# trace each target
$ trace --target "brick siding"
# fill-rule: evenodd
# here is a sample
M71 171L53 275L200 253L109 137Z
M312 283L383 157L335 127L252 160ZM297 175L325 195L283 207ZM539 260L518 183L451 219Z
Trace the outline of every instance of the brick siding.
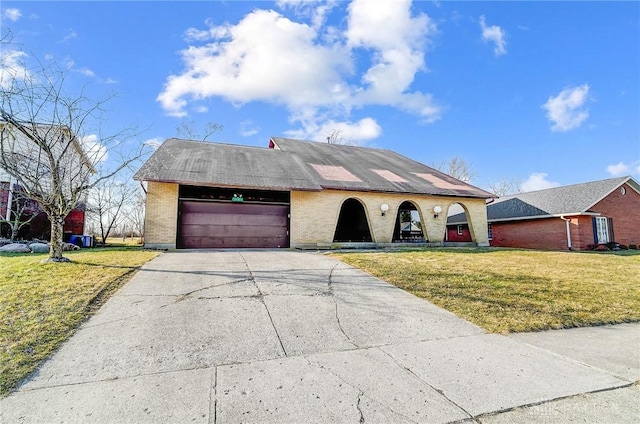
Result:
M523 221L501 222L496 222L492 223L492 231L493 237L491 241L491 246L559 250L567 250L566 223L559 218L548 218L546 219L538 219Z
M324 190L319 192L309 192L295 191L291 192L291 209L290 238L292 247L307 245L328 245L332 243L341 207L344 201L350 198L358 199L364 206L370 228L372 238L374 243L388 243L392 241L399 206L405 201L412 201L419 211L425 237L429 242L440 242L444 240L447 210L452 203L459 203L465 207L471 217L473 240L480 245L488 245L485 199L454 199L436 196L383 193L355 192L336 190ZM433 209L437 204L443 209L438 218L434 218ZM380 208L381 203L388 203L389 209L383 218Z
M6 218L8 206L9 188L10 182L0 182L0 219L4 219Z
M615 241L622 244L640 244L640 194L627 184L623 184L626 192L623 196L619 187L599 202L591 209L602 214L600 215L613 219L613 226ZM591 241L588 243L593 243L593 233L591 228Z
M472 227L479 234L473 240L480 245L488 245L485 199L466 198L453 200L446 197L394 194L353 192L337 190L324 190L319 192L291 191L290 245L293 247L311 245L320 246L332 244L341 206L345 200L352 198L357 199L364 205L373 240L377 243L388 243L392 241L398 208L405 201L412 201L419 211L426 238L432 242L442 242L444 238L447 212L448 207L454 203L460 203L468 210L471 217ZM176 247L178 212L178 198L179 184L170 183L148 182L145 221L145 247L154 248L172 249ZM438 218L433 217L433 208L436 204L443 208ZM389 204L389 210L383 218L380 208L381 203Z
M568 248L567 243L566 222L557 217L523 221L503 222L492 222L493 236L491 246L528 248L554 250L564 250ZM596 204L588 211L599 213L602 217L612 218L615 241L622 244L640 244L640 194L625 183L625 196L618 188ZM594 243L592 216L586 215L579 216L566 216L565 218L571 219L570 228L572 246L573 250L587 250L589 245Z
M144 246L149 248L174 249L176 246L177 228L178 208L178 193L179 185L172 183L148 182L147 185L146 206L145 223Z

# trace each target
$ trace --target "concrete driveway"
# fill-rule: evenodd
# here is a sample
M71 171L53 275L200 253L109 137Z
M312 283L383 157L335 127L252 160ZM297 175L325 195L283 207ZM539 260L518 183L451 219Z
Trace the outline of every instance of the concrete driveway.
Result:
M440 423L470 420L508 420L510 416L493 413L585 393L624 387L624 403L639 399L640 390L630 384L640 379L640 365L636 361L638 325L616 326L593 342L593 348L573 356L568 344L552 342L572 337L543 339L493 335L429 303L322 254L287 251L182 251L166 253L146 265L39 370L18 392L0 401L0 422L325 423ZM607 337L630 344L628 349L613 347ZM589 335L582 335L569 342L580 346ZM639 413L626 407L621 416Z

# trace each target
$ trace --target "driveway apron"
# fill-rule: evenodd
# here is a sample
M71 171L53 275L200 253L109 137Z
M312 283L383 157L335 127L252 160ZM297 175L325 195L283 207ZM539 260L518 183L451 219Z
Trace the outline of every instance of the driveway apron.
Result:
M488 414L575 395L631 385L635 371L624 373L591 363L587 354L578 358L538 345L531 339L493 335L421 299L323 254L288 251L238 251L180 251L165 253L147 264L60 348L17 392L0 401L0 422L31 422L319 423L441 423L470 420Z

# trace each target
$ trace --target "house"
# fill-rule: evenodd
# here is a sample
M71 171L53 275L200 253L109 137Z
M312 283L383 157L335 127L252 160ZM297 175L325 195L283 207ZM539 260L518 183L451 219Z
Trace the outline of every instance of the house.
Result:
M13 126L6 122L0 122L0 147L11 153L18 153L25 159L25 163L29 162L35 164L40 153L36 143L29 139L29 135L19 131ZM15 179L0 165L0 220L13 220L12 211L16 209L16 201L25 201L19 197L20 188ZM29 201L30 205L25 209L25 213L38 215L30 223L21 230L18 237L26 239L50 239L51 225L45 213L41 211L35 202ZM81 203L66 216L63 228L65 241L69 240L70 236L74 234L83 234L85 221L85 203ZM35 124L37 133L45 133L54 131L61 134L69 141L70 131L64 127L41 124ZM92 168L85 154L77 140L73 136L72 143L75 152L73 156L88 166ZM7 224L0 224L0 236L5 236L10 232ZM38 169L44 169L41 165Z
M560 250L586 250L598 245L613 242L626 245L640 244L640 184L630 176L626 176L518 194L502 197L487 205L488 233L491 246ZM461 241L470 240L468 222L464 214L449 216L447 224L447 241Z
M267 247L272 248L325 248L351 246L375 246L403 242L403 235L410 235L411 242L440 243L444 241L447 210L452 204L459 204L465 210L471 231L471 240L478 245L488 245L485 202L493 195L389 150L312 142L273 137L265 148L175 139L166 140L135 175L134 179L146 182L147 192L145 226L145 247L166 249L183 248ZM401 216L410 216L415 224L407 230L401 227Z

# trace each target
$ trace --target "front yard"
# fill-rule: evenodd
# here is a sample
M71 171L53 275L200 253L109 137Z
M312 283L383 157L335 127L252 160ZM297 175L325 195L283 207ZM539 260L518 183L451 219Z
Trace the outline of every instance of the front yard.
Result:
M5 395L33 370L65 340L69 337L90 314L141 265L159 254L137 248L122 248L90 249L64 253L74 262L58 264L39 264L48 254L0 254L0 395Z
M602 253L548 252L492 248L488 249L432 249L419 251L356 253L338 253L335 257L429 301L494 333L523 332L636 321L640 321L640 256L638 252Z
M334 257L351 264L450 311L492 332L505 333L640 321L640 255L630 251L625 254L596 253L547 252L501 249L429 249L416 251L331 253ZM66 253L74 262L63 264L39 264L46 254L0 254L0 398L12 390L48 356L140 266L159 254L136 247L98 248Z

